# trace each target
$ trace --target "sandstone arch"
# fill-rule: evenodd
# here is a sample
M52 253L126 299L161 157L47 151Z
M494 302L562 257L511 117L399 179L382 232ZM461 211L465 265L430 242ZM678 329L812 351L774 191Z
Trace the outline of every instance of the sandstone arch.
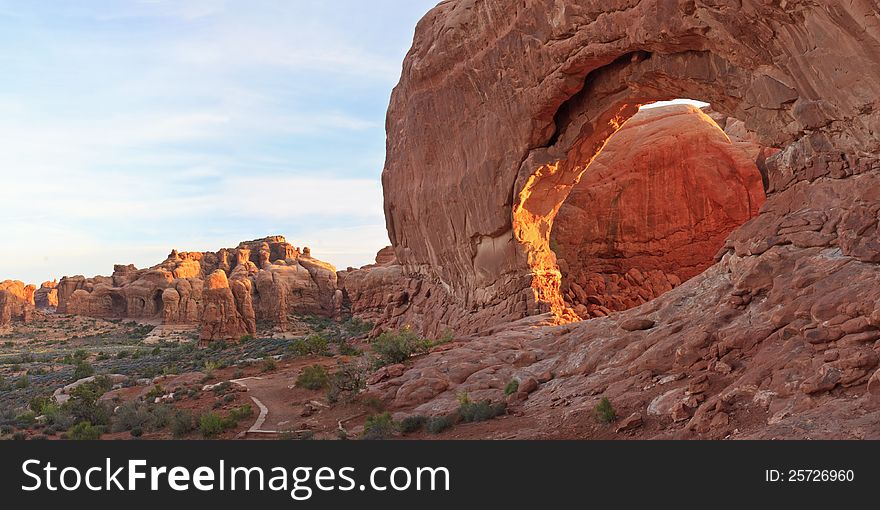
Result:
M880 169L880 103L880 73L865 71L880 68L880 19L876 2L821 2L736 0L667 0L607 2L563 0L527 0L513 4L497 0L455 0L441 3L420 22L400 83L393 94L388 117L388 154L383 177L388 232L405 273L435 289L432 300L443 300L448 311L438 316L425 308L411 312L408 321L435 330L449 324L471 331L490 323L548 311L564 317L565 309L559 294L559 272L547 243L554 216L568 192L611 134L644 103L686 96L711 103L717 111L744 120L747 128L761 135L763 144L784 149L767 162L769 201L764 214L732 237L730 247L747 254L781 241L776 230L764 228L791 213L776 195L821 178L840 178ZM852 236L842 223L825 243L841 237L844 253L872 259L877 254L844 241Z

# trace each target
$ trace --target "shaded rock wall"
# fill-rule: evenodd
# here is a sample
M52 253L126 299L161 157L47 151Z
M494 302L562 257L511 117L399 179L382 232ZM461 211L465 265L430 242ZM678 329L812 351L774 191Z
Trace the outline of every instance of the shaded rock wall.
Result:
M563 204L554 223L550 241L563 277L563 297L581 318L604 316L642 304L668 291L711 266L731 231L756 215L765 200L761 175L755 163L756 154L734 145L713 120L692 106L678 105L643 110L624 124L610 139Z
M446 317L412 315L409 321L431 331L448 320L463 331L546 311L569 319L560 289L561 277L548 243L558 208L607 139L645 102L683 97L708 101L718 113L737 119L766 146L782 150L765 161L770 211L787 207L779 193L801 184L880 171L880 75L864 71L880 67L880 21L875 3L867 2L722 0L709 2L655 0L622 2L537 0L519 2L454 0L439 4L418 25L413 46L405 60L401 81L394 92L388 114L388 153L383 177L387 228L404 274L422 282L420 293L431 293L429 309L451 310ZM752 244L773 244L769 231L749 228ZM854 208L847 199L827 207ZM844 255L856 254L847 242L841 242ZM868 216L871 212L856 204L854 214ZM856 231L836 232L847 239Z

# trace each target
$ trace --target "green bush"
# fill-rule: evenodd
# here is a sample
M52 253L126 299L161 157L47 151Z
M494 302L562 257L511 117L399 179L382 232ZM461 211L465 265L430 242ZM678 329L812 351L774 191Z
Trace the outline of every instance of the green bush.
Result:
M193 414L188 410L179 410L171 417L171 431L174 437L178 438L189 434L193 429Z
M372 348L373 353L377 357L376 364L377 367L401 363L405 361L415 354L422 354L428 352L432 343L422 338L409 327L407 327L397 332L385 332L373 341Z
M296 383L297 387L313 390L318 390L328 388L330 381L330 376L324 367L316 364L303 369L297 378Z
M135 438L139 438L143 435L143 431L144 430L139 427L135 427L130 430L130 435Z
M360 349L351 344L347 342L343 342L339 344L338 350L340 355L345 356L358 356L363 353Z
M394 421L389 413L387 412L381 414L368 416L364 426L364 430L362 434L362 439L371 440L376 440L387 439L394 435L398 430L398 424Z
M616 413L610 401L607 397L603 397L596 406L595 409L596 416L599 421L603 423L611 423L617 419Z
M221 417L214 413L206 413L199 417L199 430L203 437L208 438L212 438L217 436L223 432L225 428Z
M230 411L229 418L233 420L237 426L237 422L245 418L252 417L254 412L252 407L248 404Z
M269 372L273 371L277 369L277 363L273 356L267 354L262 360L262 364L261 371L265 373L265 372Z
M94 380L76 387L71 393L70 398L61 408L62 412L69 414L74 422L87 422L97 425L106 425L110 424L111 410L103 403L97 400L113 386L107 377L99 376Z
M228 381L224 381L214 386L212 390L215 395L220 395L226 393L231 387L231 383Z
M312 355L327 356L331 354L329 346L329 340L323 335L319 333L314 333L302 339L294 340L287 348L298 356L305 356Z
M95 374L94 368L89 364L83 361L80 361L76 364L73 376L74 381L90 377Z
M403 419L400 423L400 431L405 434L414 432L420 429L425 426L428 420L427 416L419 415L414 416L409 416Z
M249 334L247 334L240 337L240 342L243 343L250 342L254 340L254 336Z
M44 409L48 407L51 403L51 398L44 396L35 396L30 400L29 405L29 409L35 413L39 415L44 414Z
M20 429L27 429L33 426L36 422L36 413L32 411L27 411L17 415L14 420L16 427Z
M95 440L100 439L102 432L101 428L94 426L88 421L84 421L78 423L66 433L67 438L73 440Z
M27 388L30 384L30 380L28 374L23 374L23 375L19 377L16 381L14 385L16 389L23 389Z
M329 403L335 403L341 401L347 403L353 401L361 391L365 388L368 371L367 367L363 363L353 362L354 363L343 364L339 366L330 379L330 386L328 390L327 396Z
M455 421L453 416L441 416L429 418L425 424L425 429L432 434L439 434L452 427Z
M519 388L519 381L517 380L511 380L506 386L504 390L505 395L509 396L517 392Z
M164 389L161 385L157 384L144 396L145 401L149 402L153 402L157 398L164 396L166 393Z
M486 421L494 418L506 412L506 403L493 404L488 400L484 400L479 402L467 402L460 405L458 413L461 420L465 423Z

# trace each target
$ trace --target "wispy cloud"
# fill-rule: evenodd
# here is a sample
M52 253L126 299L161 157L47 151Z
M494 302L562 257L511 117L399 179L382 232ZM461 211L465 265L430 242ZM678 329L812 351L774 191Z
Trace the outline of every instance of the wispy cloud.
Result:
M0 7L0 65L5 68L0 93L0 214L4 219L0 248L0 280L10 276L36 282L63 274L107 272L115 262L154 264L171 249L215 249L266 234L284 234L340 266L366 264L386 242L379 177L384 153L384 113L415 23L436 2L429 0L321 1L317 0L232 2L219 0L86 0L55 4L51 10L32 2L4 2Z

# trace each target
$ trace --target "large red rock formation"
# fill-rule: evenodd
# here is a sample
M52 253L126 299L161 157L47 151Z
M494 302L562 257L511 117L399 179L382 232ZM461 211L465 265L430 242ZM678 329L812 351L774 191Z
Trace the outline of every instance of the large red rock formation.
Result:
M0 283L0 327L8 325L14 320L20 320L26 322L30 321L34 308L34 296L36 289L34 285L25 285L23 282L7 280Z
M42 310L49 309L54 309L58 307L57 285L57 281L43 282L38 290L36 290L34 297L35 304L37 308Z
M880 67L877 9L871 2L725 0L708 2L655 0L608 2L593 0L526 0L522 2L455 0L440 3L419 24L398 85L393 94L388 117L388 153L383 178L388 232L405 275L423 282L420 293L431 293L429 309L455 309L445 317L411 314L408 321L430 332L449 319L461 330L477 331L486 326L547 310L564 316L559 273L548 240L558 208L606 140L645 102L683 97L707 101L719 114L742 120L744 128L758 137L762 146L782 149L766 161L767 186L771 194L823 179L842 179L880 169L880 106L880 74L865 71ZM861 211L864 207L844 201L829 207ZM756 233L755 243L768 242L766 232ZM829 234L849 236L843 227Z
M550 240L563 276L563 295L582 318L596 317L640 305L668 291L711 266L730 232L756 215L765 198L761 177L752 155L734 145L713 120L692 106L676 105L643 110L628 121L608 142L575 186L558 213Z
M880 73L866 71L880 68L880 14L874 2L721 0L717 1L643 1L527 0L522 2L450 0L439 5L421 21L388 114L388 161L383 175L388 229L402 274L423 284L410 302L434 302L399 317L430 332L440 320L451 321L462 331L482 334L413 361L401 375L374 379L369 390L395 411L435 415L456 409L461 391L476 399L504 400L504 386L518 378L528 390L509 397L517 427L505 430L504 437L610 437L614 432L596 425L592 408L607 395L621 416L642 415L641 437L877 438L880 418L880 115ZM768 198L759 215L734 231L726 240L718 264L649 303L603 319L547 327L565 314L558 268L548 242L559 207L610 136L646 102L679 97L706 100L722 116L741 121L742 133L755 136L755 147L780 149L762 162ZM543 311L554 313L508 322Z
M81 276L65 277L57 284L58 312L108 318L130 318L159 320L164 324L201 324L203 340L237 340L242 336L255 333L255 320L264 320L285 329L289 315L310 314L333 316L339 312L342 300L337 284L337 273L333 266L312 258L308 247L301 250L289 244L283 237L277 236L242 243L235 249L223 249L217 252L172 252L163 263L148 269L138 269L131 265L116 265L112 276L87 278Z

